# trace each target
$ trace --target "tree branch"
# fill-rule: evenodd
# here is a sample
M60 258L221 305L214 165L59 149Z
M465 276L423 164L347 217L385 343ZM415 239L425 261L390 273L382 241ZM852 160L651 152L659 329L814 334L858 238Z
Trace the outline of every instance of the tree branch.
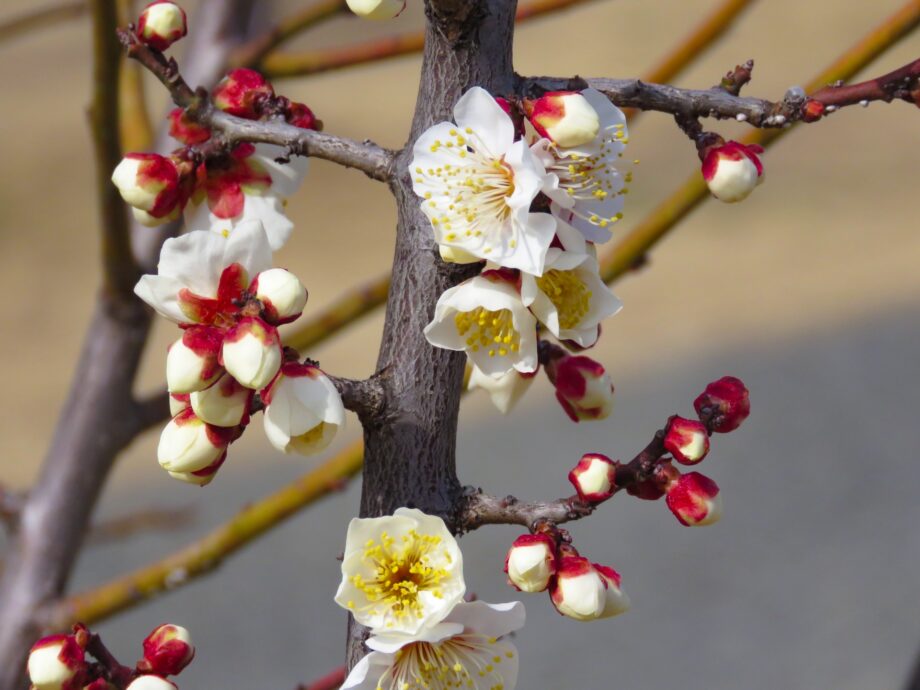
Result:
M138 61L160 80L169 91L174 103L189 110L190 115L200 124L210 128L219 135L219 142L228 148L242 141L274 144L287 147L292 153L320 158L360 170L372 178L384 181L390 179L395 153L369 141L361 142L317 131L298 128L281 121L252 121L229 115L213 107L205 90L193 91L182 77L174 60L167 60L162 54L139 41L133 29L118 29L118 35L128 57Z
M0 522L2 522L9 532L14 532L20 518L20 515L27 499L27 493L20 491L16 491L10 490L0 485Z
M337 377L327 374L340 394L344 407L356 413L362 421L378 415L383 409L386 399L386 395L380 374L376 374L368 379L358 380Z
M920 58L899 69L877 78L847 86L830 86L822 88L807 98L796 89L790 89L782 100L776 101L740 96L732 92L740 89L740 83L735 84L731 89L721 85L710 89L685 89L661 84L647 83L637 79L591 78L593 79L539 77L521 79L518 92L527 97L536 97L548 91L573 90L591 87L603 92L616 106L668 113L685 120L712 117L719 119L736 119L760 128L778 128L797 121L815 121L809 110L811 102L823 106L821 113L828 113L847 105L877 101L903 100L915 104L920 100Z

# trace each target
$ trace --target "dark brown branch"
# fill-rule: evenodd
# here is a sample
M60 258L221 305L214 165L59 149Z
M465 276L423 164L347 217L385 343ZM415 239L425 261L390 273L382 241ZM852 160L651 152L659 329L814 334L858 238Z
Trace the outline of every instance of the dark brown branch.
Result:
M536 77L519 79L517 91L520 95L533 98L547 91L583 89L590 86L602 92L617 106L664 112L683 118L699 118L738 119L760 128L779 127L795 121L813 121L807 110L809 103L820 103L825 114L847 105L880 101L903 100L917 105L920 98L920 58L903 67L880 77L856 84L827 86L806 99L799 89L791 88L780 102L739 96L720 86L704 90L678 88L667 85L645 83L637 79L597 79Z
M375 375L370 378L362 380L356 380L332 376L327 374L338 390L345 408L358 414L362 420L373 418L381 413L385 402L385 390L379 375Z
M583 518L591 514L600 503L590 503L582 500L577 495L546 502L529 502L521 501L512 496L497 498L474 488L466 495L465 504L461 507L459 523L465 533L487 524L519 524L533 531L541 523L559 524ZM627 464L617 466L616 486L612 495L652 478L663 461L666 453L663 442L668 424L656 432L649 444Z
M243 141L274 144L287 147L292 153L320 158L362 171L374 180L389 180L396 153L368 141L362 142L317 131L298 128L281 121L252 121L232 116L218 110L211 105L207 92L201 89L194 91L183 79L174 60L168 60L159 52L139 42L131 28L117 31L127 56L140 62L166 86L175 104L189 109L190 115L199 123L214 130L219 136L219 144L229 147Z

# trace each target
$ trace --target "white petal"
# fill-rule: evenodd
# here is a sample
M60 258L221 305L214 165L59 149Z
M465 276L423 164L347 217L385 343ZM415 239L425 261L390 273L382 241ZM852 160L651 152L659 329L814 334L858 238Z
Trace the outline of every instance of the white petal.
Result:
M180 281L174 278L156 275L145 275L140 278L134 289L135 294L153 308L162 316L177 323L189 323L189 319L183 312L179 305L178 298L178 293L184 286Z
M465 628L490 637L500 637L523 627L526 619L526 613L524 605L518 601L494 604L479 600L471 602L463 602L456 605L449 616L444 621L462 624Z
M463 129L470 128L492 156L498 158L512 145L514 137L514 127L510 118L487 91L480 87L471 87L458 101L454 107L454 114L457 125Z
M393 663L392 655L372 652L362 658L355 666L344 681L341 690L376 690L379 679L383 674Z
M298 189L303 181L309 166L309 158L305 156L290 156L290 160L287 164L277 163L274 159L288 156L287 150L283 147L275 145L261 143L255 145L255 154L259 163L269 174L272 180L271 191L284 199L293 195Z

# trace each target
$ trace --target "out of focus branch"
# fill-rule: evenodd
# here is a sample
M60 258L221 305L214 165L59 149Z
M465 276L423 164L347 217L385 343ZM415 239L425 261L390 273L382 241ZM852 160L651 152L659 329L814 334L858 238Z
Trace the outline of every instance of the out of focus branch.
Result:
M288 148L292 153L320 158L360 170L373 179L388 180L396 153L367 141L361 142L313 130L299 128L280 121L267 122L248 120L229 115L213 107L205 90L194 91L183 79L174 60L168 60L159 52L142 43L131 29L119 29L118 34L128 56L143 65L164 84L176 105L185 108L197 122L215 131L219 137L213 142L229 148L242 141L276 144Z
M35 30L49 26L82 16L87 12L89 4L87 0L71 0L56 4L39 7L0 23L0 43L31 32Z
M12 491L0 485L0 520L9 531L14 531L27 497L26 492Z
M298 34L346 11L347 6L344 0L316 0L316 2L281 20L262 34L241 47L231 58L231 65L236 66L258 66L264 57L284 43Z
M91 526L87 540L87 544L98 545L124 540L136 534L145 532L170 531L185 527L191 522L195 514L195 510L189 506L173 509L163 509L153 508L141 510L118 517L98 522Z
M74 621L92 623L214 570L222 561L267 531L295 514L304 507L329 494L342 488L349 479L361 470L364 444L358 441L291 484L261 500L250 504L232 519L201 539L165 558L102 586L68 597L51 608L46 622L50 628L62 629Z
M424 44L424 32L413 31L343 46L297 53L271 53L262 57L259 62L240 63L257 68L270 78L278 78L304 76L420 52ZM534 0L517 8L516 21L522 22L592 1L588 0Z

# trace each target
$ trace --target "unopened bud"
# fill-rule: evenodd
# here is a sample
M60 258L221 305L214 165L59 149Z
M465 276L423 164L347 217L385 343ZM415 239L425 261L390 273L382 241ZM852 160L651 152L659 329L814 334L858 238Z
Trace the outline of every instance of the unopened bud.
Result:
M126 686L125 690L178 690L178 686L162 677L155 675L141 675L136 678Z
M227 457L227 451L224 451L217 460L206 467L202 469L191 472L181 472L169 471L168 474L173 478L179 481L203 487L211 483L216 476L218 471L224 463Z
M34 690L79 690L84 685L87 668L83 649L78 643L74 635L53 635L41 639L32 646L28 657L27 670Z
M259 101L263 99L274 95L273 87L263 75L253 70L245 68L238 68L230 71L214 88L212 92L212 99L216 107L230 114L249 119L256 119L260 116L259 107Z
M147 5L140 15L137 24L137 35L142 42L162 52L175 42L185 36L187 32L187 21L185 12L178 4L164 0L159 0Z
M224 375L221 379L207 389L190 393L190 403L195 415L208 424L220 427L235 427L248 421L250 405L254 392L242 386L231 375Z
M584 455L568 475L569 480L573 485L582 500L592 503L604 501L612 495L615 489L616 465L611 459L604 455L597 453L590 453Z
M663 443L665 448L674 458L678 462L685 465L693 465L703 460L708 453L710 445L708 433L706 427L702 422L695 420L689 420L678 416L673 418L668 427Z
M189 394L169 394L169 404L170 416L174 417L191 406Z
M189 409L180 413L169 422L161 433L157 451L158 462L166 470L172 472L193 472L207 467L216 461L226 449L233 436L228 429L207 425L194 414L193 410Z
M614 396L614 385L602 365L589 357L565 355L547 364L546 369L548 375L555 386L557 399L572 421L595 420L607 418L613 410Z
M301 314L307 302L308 296L307 290L296 276L287 270L280 268L272 268L257 275L250 289L262 303L267 320L274 324L284 324L296 320Z
M607 604L607 582L587 558L579 556L564 556L560 562L550 592L553 604L559 613L573 619L583 621L593 620L603 617Z
M399 15L405 8L406 4L405 0L346 0L349 8L355 15L365 18L375 20L382 20L391 19Z
M257 390L266 387L277 374L282 362L282 349L278 332L274 327L255 317L245 317L226 333L222 349L222 362L227 371L243 386Z
M600 126L600 120L597 112L582 94L574 91L550 92L533 102L533 108L529 118L538 133L562 147L572 147L579 146L592 142L597 136Z
M694 407L701 420L707 423L712 432L726 433L737 429L750 413L750 403L748 390L740 379L728 375L707 385L703 393L694 400Z
M152 631L143 642L143 659L136 664L139 671L155 674L160 676L175 675L181 672L194 658L195 652L189 631L183 627L171 624L164 624Z
M210 386L221 374L223 370L218 361L222 342L222 333L217 328L196 326L187 328L181 337L170 348L167 355L166 368L167 389L172 393L182 394L202 390Z
M194 145L202 143L210 138L211 134L210 129L199 124L190 118L186 110L182 108L175 108L168 115L170 136L187 145Z
M668 507L682 525L689 526L703 526L713 524L721 518L722 510L722 500L718 485L711 479L697 472L691 472L681 476L668 491L666 501Z
M814 122L820 119L825 113L825 105L819 101L811 99L808 99L805 103L802 109L802 120L806 122Z
M320 452L330 444L338 431L345 423L344 408L340 395L331 381L318 367L295 363L286 363L281 370L281 374L262 395L266 406L263 417L265 433L272 445L283 452L310 455Z
M702 173L712 195L725 203L734 203L745 199L763 179L763 166L757 154L762 153L764 149L757 145L747 145L734 141L730 141L718 146L710 148L703 159Z
M296 127L305 129L318 130L322 129L322 124L316 117L312 110L306 105L302 103L293 102L286 112L286 119L288 123Z
M180 176L176 165L172 159L153 153L128 153L114 170L111 179L117 188L124 201L135 209L158 221L176 213L180 207L183 195L180 189Z
M532 593L546 590L556 570L555 540L544 534L525 534L517 538L513 543L506 556L504 571L508 576L509 583L517 589L521 591Z
M630 607L630 602L629 597L621 590L621 576L613 568L595 563L593 566L606 583L606 592L604 609L600 617L603 618L612 617L626 612Z

